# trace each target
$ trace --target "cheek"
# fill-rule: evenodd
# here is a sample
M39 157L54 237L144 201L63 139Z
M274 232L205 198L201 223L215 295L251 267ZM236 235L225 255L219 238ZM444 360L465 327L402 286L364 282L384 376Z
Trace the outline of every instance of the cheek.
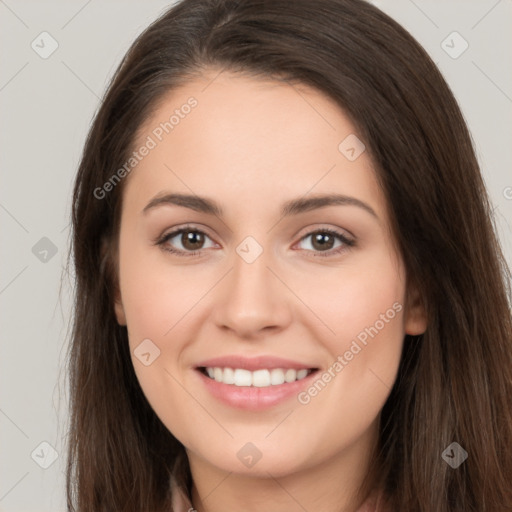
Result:
M208 279L184 266L171 266L160 249L131 242L127 237L126 241L121 240L120 278L121 294L132 346L146 338L162 340L168 339L178 329L182 320L186 318L187 313L201 298L207 290Z
M405 282L402 266L384 249L370 253L360 258L355 258L345 265L341 264L336 268L322 269L322 272L310 273L304 272L296 281L299 286L297 295L306 298L307 304L317 320L321 320L324 329L317 331L333 355L345 351L351 340L359 336L364 343L366 329L376 325L378 331L391 340L396 339L401 340L403 333L403 322L402 313L405 294Z
M308 304L322 321L321 325L315 325L316 336L328 351L330 359L330 374L324 375L326 384L318 383L315 389L310 389L304 397L303 404L310 399L316 415L326 421L335 416L342 423L351 418L355 432L364 427L376 416L383 405L394 383L400 360L404 337L404 310L405 284L402 269L388 253L383 252L374 254L350 268L340 268L339 278L333 277L332 273L322 278L316 277L305 282L301 293L309 298ZM325 406L329 403L337 405L331 411Z
M144 247L140 242L136 244L131 242L130 237L125 240L121 239L120 279L122 300L126 316L130 350L134 370L143 391L152 408L162 421L174 433L179 433L181 442L187 442L186 421L182 415L173 414L173 410L186 411L191 407L191 398L180 383L182 379L182 355L187 346L195 337L194 329L201 325L195 321L200 301L219 278L211 275L211 270L205 269L199 272L191 267L169 265L166 255L152 247Z
M121 239L120 280L123 305L126 314L130 351L135 374L145 396L154 412L173 434L177 434L181 442L189 443L186 416L182 414L175 414L174 411L187 411L191 405L191 398L180 383L182 377L177 369L180 364L180 356L190 337L189 315L193 314L193 307L205 292L201 283L201 277L178 267L172 268L160 252L151 247L144 248L142 243L134 244L126 236L126 240Z

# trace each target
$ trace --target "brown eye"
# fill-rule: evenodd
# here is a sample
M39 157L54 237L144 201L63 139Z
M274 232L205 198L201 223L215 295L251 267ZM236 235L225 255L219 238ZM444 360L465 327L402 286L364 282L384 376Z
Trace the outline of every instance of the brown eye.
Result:
M315 249L320 251L332 249L335 242L335 239L333 235L329 233L318 232L312 235L312 245Z
M209 247L204 245L207 240L210 240L210 248L216 245L211 241L210 237L200 230L195 228L181 228L165 235L161 239L156 242L156 244L162 246L163 249L169 252L182 256L190 256L199 254L204 249Z
M334 230L328 229L320 229L306 235L301 239L301 243L310 239L309 247L304 247L308 252L312 252L314 256L333 256L355 245L355 240L349 238L345 235Z
M198 231L190 230L184 230L181 235L181 242L184 248L188 250L196 250L201 249L205 238L203 233Z

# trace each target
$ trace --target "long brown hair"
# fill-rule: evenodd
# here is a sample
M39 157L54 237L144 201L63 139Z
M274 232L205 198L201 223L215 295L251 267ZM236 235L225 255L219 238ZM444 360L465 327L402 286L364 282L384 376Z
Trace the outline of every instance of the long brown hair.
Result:
M112 303L117 284L115 250L119 228L123 180L100 200L94 194L129 157L136 133L164 95L209 66L313 86L336 101L357 128L373 161L377 176L389 206L392 226L409 279L419 289L428 313L428 329L422 336L406 338L397 379L382 412L379 443L372 472L365 483L365 490L376 484L386 490L395 511L452 512L512 511L512 326L510 307L509 272L496 237L490 204L482 179L470 135L453 94L425 50L396 21L363 0L183 0L168 10L137 38L116 71L89 132L74 187L72 252L76 281L73 332L69 351L70 419L67 482L68 510L82 512L159 512L169 508L169 476L177 457L183 456L183 447L159 420L142 393L131 362L126 328L117 324ZM467 451L468 459L454 470L443 459L442 452L454 441Z

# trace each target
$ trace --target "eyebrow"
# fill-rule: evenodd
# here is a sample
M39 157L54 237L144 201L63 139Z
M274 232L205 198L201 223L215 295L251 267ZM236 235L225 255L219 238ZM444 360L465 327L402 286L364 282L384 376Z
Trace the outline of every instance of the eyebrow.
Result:
M283 203L281 210L281 217L286 217L329 206L334 206L338 205L347 206L355 206L362 209L378 219L378 217L373 208L366 203L356 198L349 196L337 194L327 194L325 195L318 195L307 198L297 198ZM159 206L166 205L175 205L191 209L198 212L223 217L224 213L222 207L212 199L195 195L176 193L166 193L155 196L143 209L141 213L145 214L150 210Z

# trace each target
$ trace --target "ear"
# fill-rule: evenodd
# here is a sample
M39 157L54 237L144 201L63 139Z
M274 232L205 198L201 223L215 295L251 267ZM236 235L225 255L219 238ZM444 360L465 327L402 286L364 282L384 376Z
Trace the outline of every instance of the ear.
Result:
M404 322L405 320L405 333L409 335L419 335L424 333L427 328L427 314L425 305L417 286L416 286L411 283L408 290L406 304Z
M127 325L125 313L120 294L119 287L116 287L116 293L114 305L115 313L117 321L119 325L125 326Z
M116 319L119 325L127 325L126 318L122 301L119 284L118 273L113 267L112 256L112 250L109 242L105 237L101 244L101 265L104 278L113 281L112 285L114 289L114 308Z

